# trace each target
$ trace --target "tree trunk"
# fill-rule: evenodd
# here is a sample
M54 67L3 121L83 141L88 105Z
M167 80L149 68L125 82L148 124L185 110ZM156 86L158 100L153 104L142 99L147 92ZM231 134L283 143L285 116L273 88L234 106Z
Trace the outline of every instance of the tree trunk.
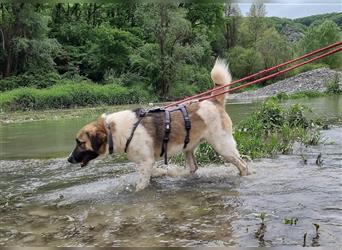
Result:
M166 72L165 54L166 50L165 46L166 40L166 36L167 20L168 16L166 4L160 3L159 7L160 27L160 33L158 34L160 50L160 58L161 72L161 76L160 80L161 82L161 95L164 99L167 97L169 88L168 78Z

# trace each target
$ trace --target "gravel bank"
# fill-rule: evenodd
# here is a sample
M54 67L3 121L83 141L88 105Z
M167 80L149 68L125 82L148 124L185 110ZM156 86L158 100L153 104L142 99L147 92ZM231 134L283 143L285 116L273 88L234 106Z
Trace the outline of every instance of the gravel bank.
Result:
M240 100L242 101L259 99L263 99L277 94L283 92L290 94L303 91L313 91L324 92L326 89L326 85L333 80L337 72L339 79L339 84L342 89L342 72L336 71L326 68L321 68L306 72L305 72L293 77L280 81L257 90L251 91L235 94L230 94L228 98L229 101L236 101Z

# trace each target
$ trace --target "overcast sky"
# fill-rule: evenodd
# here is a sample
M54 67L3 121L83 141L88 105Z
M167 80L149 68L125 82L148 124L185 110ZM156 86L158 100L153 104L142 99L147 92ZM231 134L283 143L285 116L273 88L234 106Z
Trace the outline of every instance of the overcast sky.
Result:
M272 16L292 18L304 17L305 16L320 14L335 12L342 12L342 8L341 1L331 0L321 0L317 1L313 0L276 0L274 1L264 1L266 6L267 16ZM251 5L251 1L239 1L239 5L242 13L244 16L248 12Z

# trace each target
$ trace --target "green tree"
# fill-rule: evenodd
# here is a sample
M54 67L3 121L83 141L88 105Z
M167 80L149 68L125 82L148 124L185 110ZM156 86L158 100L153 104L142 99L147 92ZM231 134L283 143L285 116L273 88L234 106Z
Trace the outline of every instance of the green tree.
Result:
M136 48L141 44L140 40L129 32L120 30L106 25L102 25L94 30L93 31L95 34L95 38L90 45L90 46L83 62L84 64L86 75L92 79L96 81L102 80L105 74L109 71L118 76L124 72L129 65L129 56L133 51Z
M237 44L238 34L238 29L240 24L241 18L241 12L238 5L237 4L230 1L225 4L224 15L224 19L223 32L226 43L226 49L232 48L233 47Z
M341 29L337 25L337 24L330 20L328 20L317 26L310 26L304 37L299 42L299 51L303 53L307 53L329 45L336 42L341 40ZM328 65L333 68L336 68L342 65L342 57L341 53L338 53L322 59L320 61Z
M285 61L289 60L293 54L292 49L290 45L274 28L270 28L265 31L260 39L256 43L256 49L261 53L263 60L262 60L264 64L263 68L268 68L276 65Z
M223 17L224 5L220 3L188 3L184 6L187 11L186 18L187 19L191 22L192 27L201 26L205 26L211 29L215 28L215 27L220 25L223 21Z
M149 35L149 41L151 45L142 47L142 51L138 51L143 58L143 59L134 61L137 67L137 62L146 62L138 67L149 65L153 63L158 70L158 75L153 80L154 87L158 94L163 98L168 98L170 91L171 85L180 64L184 59L181 52L183 44L190 35L190 22L184 18L186 12L174 4L166 3L152 4L145 4L138 15L140 15L143 22L144 33ZM152 48L157 48L157 50L151 51L152 55L147 55L145 49L149 50ZM153 62L148 60L153 58Z
M241 43L244 47L255 46L255 44L261 37L263 32L266 30L267 26L266 17L265 19L266 14L266 10L262 0L255 0L251 6L248 15L244 20L242 23L240 31L240 41Z
M262 69L263 69L263 59L262 54L253 48L248 48L246 49L240 46L235 46L234 48L230 49L226 55L227 61L229 62L229 66L231 71L234 78L241 78L254 73Z
M1 13L0 27L2 39L2 61L1 70L3 77L6 77L14 74L18 74L30 71L51 71L54 67L54 63L53 59L59 50L59 43L54 39L47 38L48 30L48 15L40 9L39 5L26 4L22 3L13 3L11 4L2 4L0 9Z

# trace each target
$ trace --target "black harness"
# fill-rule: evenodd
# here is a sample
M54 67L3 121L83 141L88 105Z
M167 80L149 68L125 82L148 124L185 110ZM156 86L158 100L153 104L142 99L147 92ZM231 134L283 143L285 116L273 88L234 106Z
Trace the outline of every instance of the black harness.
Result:
M140 123L142 119L150 114L164 112L164 135L163 142L161 148L161 152L160 156L164 156L164 162L167 166L168 162L167 148L170 137L169 138L171 131L171 112L178 111L178 109L182 113L184 121L184 125L186 132L183 148L185 149L190 140L191 121L190 120L188 112L186 106L177 106L179 107L169 110L170 109L158 108L148 110L140 109L139 108L138 118L137 122L134 124L132 129L131 134L126 143L125 150L126 154L131 141L134 135L135 130L136 130Z
M108 146L109 154L113 154L114 148L113 138L111 129L109 127L108 140Z

